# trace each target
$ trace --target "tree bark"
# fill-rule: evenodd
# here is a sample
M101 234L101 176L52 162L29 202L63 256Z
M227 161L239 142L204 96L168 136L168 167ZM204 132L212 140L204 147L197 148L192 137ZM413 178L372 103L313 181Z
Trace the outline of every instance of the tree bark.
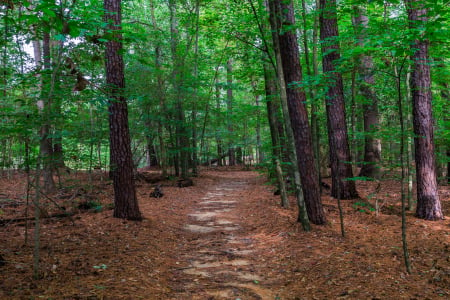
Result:
M122 54L121 15L121 0L104 0L105 20L108 24L108 28L112 33L112 37L106 44L105 60L106 72L106 81L108 88L109 100L110 146L111 165L110 173L113 181L115 206L114 211L114 217L140 221L142 218L137 201L133 173L133 163L130 142L130 137L128 123L128 114L127 103L124 94L125 83L124 74L124 64Z
M364 176L374 178L379 178L380 172L379 163L381 159L381 140L373 136L379 129L379 125L378 102L374 87L375 82L373 74L374 67L372 57L364 54L359 57L359 64L358 68L360 78L359 83L359 91L363 98L363 103L364 131L365 135L364 156L364 162L360 171L359 176ZM366 15L365 9L355 6L354 9L355 13L354 24L358 40L356 44L360 47L364 47L366 36L366 32L368 24L368 19Z
M278 132L278 123L277 114L279 107L275 105L275 101L279 101L277 94L277 85L275 79L275 74L266 61L263 62L265 85L266 101L269 125L270 129L272 144L272 161L275 168L275 172L278 183L278 187L280 192L281 202L281 206L286 208L289 207L289 199L287 194L285 182L281 166L281 159L282 154L280 146L280 138Z
M183 105L183 97L182 93L183 79L183 60L179 53L179 38L177 10L177 0L169 0L170 20L171 46L171 51L173 64L172 77L172 82L175 93L176 100L175 105L176 110L175 115L176 118L175 133L176 146L178 154L176 158L176 167L178 164L182 177L188 177L189 153L189 149L190 147L185 118L185 113Z
M323 63L323 72L328 84L326 96L326 103L328 134L330 153L330 160L332 176L332 188L331 193L332 197L343 199L352 199L358 197L354 181L345 179L353 177L351 162L345 113L345 107L343 89L343 83L341 73L337 71L335 64L340 60L340 49L338 39L338 31L336 7L336 0L320 0L320 7L321 11L320 16L320 35L322 43Z
M260 164L264 159L264 153L261 148L262 148L261 131L261 118L260 103L260 99L261 95L256 94L255 97L255 103L257 111L256 112L256 126L255 130L256 134L256 164ZM253 87L254 89L255 91L255 87ZM252 85L254 85L253 82Z
M429 220L440 220L444 218L438 193L436 173L436 166L434 148L432 108L431 103L432 99L431 88L430 66L428 52L428 41L420 33L416 38L411 46L413 66L411 77L411 84L413 108L413 121L414 135L417 189L417 203L416 214L418 218ZM427 21L427 10L424 6L423 1L413 0L406 0L409 24L411 30L416 31L425 26Z
M315 163L319 182L321 182L321 172L320 163L321 159L319 143L320 139L320 129L318 117L318 109L317 94L314 88L310 89L311 99L311 113L310 118L311 128L312 142L315 160ZM319 7L318 0L315 0L315 13L313 25L312 44L312 74L309 66L307 70L309 76L314 76L316 79L319 75L318 66L318 45L319 23L319 19L317 14ZM304 36L304 46L306 50L308 46L306 32L307 23L306 22L306 5L305 0L302 0L302 7L303 11L302 14L303 18ZM305 52L305 60L309 62L309 59L306 51ZM321 184L320 187L321 192Z
M236 156L234 146L233 147L234 141L233 132L234 130L232 116L233 118L233 86L232 88L233 80L233 72L232 61L230 58L227 62L227 68L226 66L227 74L227 127L229 136L228 141L229 165L232 166L236 165Z
M42 61L42 57L36 57L36 55L43 55L43 63L44 73L42 74L41 89L41 96L38 102L38 109L41 111L42 123L40 130L40 156L42 161L43 181L44 179L43 191L46 193L52 193L55 189L55 183L53 177L53 153L52 140L50 136L51 122L50 123L51 105L51 76L50 72L51 68L50 39L50 34L46 31L43 35L42 52L40 50L40 45L38 41L35 45L35 57L36 63L40 63Z
M314 161L314 157L311 134L305 102L306 98L304 91L293 84L303 81L302 77L297 38L295 33L292 29L295 24L293 6L290 1L287 3L280 0L272 0L271 6L272 16L276 18L272 23L273 31L278 33L279 50L281 57L282 70L285 81L290 122L293 132L297 157L297 162L303 188L304 200L310 221L315 224L324 224L326 220L321 201L319 185L316 167Z
M157 127L159 146L159 165L162 170L162 176L166 177L168 172L167 170L168 166L166 150L166 144L164 138L164 132L163 119L167 114L165 96L165 83L164 79L162 75L162 55L161 46L159 42L155 46L155 65L157 72L156 79L157 77L157 91L156 96L159 101L159 106L160 116L157 120ZM155 9L154 0L149 2L150 6L150 16L152 23L153 28L156 32L158 28L155 16Z
M223 166L223 157L224 153L223 146L223 142L221 136L220 129L222 116L221 118L221 106L220 101L221 103L220 89L218 76L216 76L215 79L215 89L216 111L216 122L217 120L215 133L217 148L217 162L218 166ZM218 67L216 67L216 75L218 72Z
M198 143L197 138L198 140L197 131L197 117L198 113L197 108L197 103L199 98L194 99L194 104L191 115L192 117L192 127L191 125L192 133L192 173L195 177L199 175L199 171L198 166L199 162L197 145ZM196 81L199 81L199 75L198 68L199 62L198 58L199 58L198 52L199 48L198 42L199 38L199 28L200 6L200 0L195 0L195 33L194 56L194 66L193 75ZM197 97L198 93L197 84L194 89L194 97Z

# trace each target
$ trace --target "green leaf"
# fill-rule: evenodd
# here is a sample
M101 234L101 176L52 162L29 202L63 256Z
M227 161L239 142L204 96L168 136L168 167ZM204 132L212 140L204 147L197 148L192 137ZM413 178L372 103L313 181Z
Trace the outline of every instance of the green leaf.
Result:
M107 265L103 264L97 266L93 266L93 268L98 269L104 269L102 270L107 269Z
M58 41L62 41L62 42L66 41L66 35L62 34L56 34L54 37L55 40Z

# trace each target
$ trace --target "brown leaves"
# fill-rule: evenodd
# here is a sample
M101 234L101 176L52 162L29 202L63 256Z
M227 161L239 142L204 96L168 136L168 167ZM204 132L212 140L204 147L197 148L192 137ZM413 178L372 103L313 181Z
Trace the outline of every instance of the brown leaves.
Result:
M69 71L69 74L76 76L76 83L74 86L73 91L75 92L79 92L84 90L90 83L83 75L81 71L77 68L75 64L71 58L67 57L66 60L66 67Z
M418 220L411 214L407 216L409 243L414 273L405 276L401 246L400 227L401 222L397 212L399 185L396 181L382 182L380 192L370 199L372 204L376 196L389 210L381 210L379 214L361 212L354 208L355 201L343 201L344 219L348 236L344 239L340 238L339 220L336 200L327 196L322 197L329 222L327 226L313 226L312 232L304 233L296 219L295 199L291 196L291 210L279 208L279 199L256 173L235 171L217 172L203 170L193 186L181 189L175 186L175 182L164 181L164 197L156 201L148 198L155 185L142 180L137 192L144 218L141 223L114 219L111 210L77 212L75 226L67 219L57 218L42 220L41 251L41 266L46 277L38 281L32 281L32 225L29 226L29 244L24 246L25 226L13 223L0 228L0 254L7 263L0 270L0 298L9 299L31 298L38 296L58 298L148 298L150 294L155 299L189 299L204 289L201 277L197 277L192 289L186 285L186 276L181 268L191 267L191 263L183 258L206 254L224 260L223 271L240 272L245 276L258 275L265 278L234 288L249 294L261 293L261 290L251 290L249 286L267 288L276 293L280 299L390 299L404 298L429 299L448 297L450 277L450 219L437 223ZM222 249L226 244L223 239L227 232L208 233L209 240L183 229L193 220L188 215L201 206L202 198L220 183L224 189L208 195L214 197L221 193L224 200L237 200L235 211L225 212L227 220L239 223L240 229L233 231L235 246ZM15 175L11 180L0 178L0 203L4 213L0 218L22 217L25 213L24 193L26 181L24 175ZM79 191L88 181L88 175L80 172L68 176L75 188L53 198L68 209L86 198L87 194ZM104 206L112 202L112 187L98 176L94 180L93 191L88 193L97 202ZM227 191L223 183L235 178L246 184L240 191ZM376 183L357 182L360 195L364 196L373 193ZM250 264L243 266L232 265L244 256ZM442 196L443 209L450 210L448 197ZM225 272L216 278L219 283L231 275ZM441 195L449 195L449 187L441 187ZM13 199L17 205L8 205L6 199ZM205 266L205 262L197 256L198 265ZM49 201L47 208L55 208Z

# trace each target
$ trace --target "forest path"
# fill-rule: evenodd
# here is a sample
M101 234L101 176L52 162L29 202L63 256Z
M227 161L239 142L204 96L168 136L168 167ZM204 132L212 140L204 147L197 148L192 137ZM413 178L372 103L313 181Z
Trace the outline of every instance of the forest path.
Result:
M188 223L184 225L186 243L181 244L177 252L180 253L177 264L181 267L174 271L175 275L173 281L174 285L173 290L177 292L172 299L223 299L277 299L271 290L263 285L266 279L261 269L263 262L259 261L255 252L258 247L258 240L253 239L246 229L250 224L246 224L239 210L239 201L246 201L246 191L255 175L253 172L241 172L237 174L228 173L216 184L208 187L207 191L190 209L188 216Z

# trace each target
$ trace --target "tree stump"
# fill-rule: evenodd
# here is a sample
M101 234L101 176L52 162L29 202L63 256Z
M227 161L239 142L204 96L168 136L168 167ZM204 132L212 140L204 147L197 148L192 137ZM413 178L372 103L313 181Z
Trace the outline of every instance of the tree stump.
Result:
M160 198L164 195L162 191L161 185L157 185L156 187L155 185L154 191L150 193L150 197L156 198Z
M193 186L193 181L189 178L182 178L177 181L177 186L180 188L186 187Z

